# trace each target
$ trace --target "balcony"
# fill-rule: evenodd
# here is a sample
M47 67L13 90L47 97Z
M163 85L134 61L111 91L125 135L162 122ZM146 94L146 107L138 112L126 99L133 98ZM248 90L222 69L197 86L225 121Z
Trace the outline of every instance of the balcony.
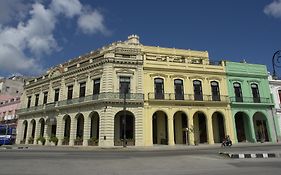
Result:
M260 104L258 103L266 104L270 104L272 103L270 98L265 98L259 97L261 98L245 97L230 97L230 102L233 103L237 103L235 104L242 103L247 104L245 103L252 104Z
M87 105L97 103L101 103L105 102L110 103L123 103L124 99L124 94L108 92L104 93L102 93L94 95L90 95L83 97L70 99L68 100L64 100L56 102L48 103L43 105L35 106L28 108L24 108L17 110L17 114L22 114L38 112L47 111L51 111L57 109L72 107ZM143 103L143 94L139 93L128 93L130 94L126 94L126 99L127 103Z
M187 102L203 102L222 103L229 103L228 96L223 95L219 96L205 95L184 94L166 93L160 95L152 92L153 93L148 93L148 100L151 101L162 101Z

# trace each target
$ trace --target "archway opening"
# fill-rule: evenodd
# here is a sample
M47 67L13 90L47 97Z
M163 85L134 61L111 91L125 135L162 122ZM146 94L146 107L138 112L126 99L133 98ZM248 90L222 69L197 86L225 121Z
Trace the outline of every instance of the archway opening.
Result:
M99 114L97 112L93 112L89 115L91 123L90 132L90 139L88 143L88 145L95 146L97 146L99 141Z
M200 112L196 112L193 117L194 134L194 140L195 144L202 143L206 143L207 141L207 136L206 119L206 115L205 117L204 113Z
M74 144L77 145L82 145L83 143L84 126L84 117L80 112L79 115L78 113L76 117L77 123L76 138Z
M64 137L62 143L64 145L69 145L70 132L71 120L70 116L69 115L65 115L63 119L64 121Z
M56 135L57 125L57 121L55 117L50 117L52 118L48 118L46 121L47 125L47 133L49 137L55 137Z
M158 111L154 113L152 117L153 137L153 144L160 144L167 145L168 143L168 125L167 127L168 122L168 118L165 112L161 111Z
M39 121L40 125L40 128L39 137L44 137L45 121L42 117Z
M221 113L217 112L215 112L214 114L213 112L212 119L213 132L214 138L214 142L217 143L221 143L225 137L225 122L224 117Z
M250 125L249 120L247 114L246 114L242 112L239 112L235 114L235 123L236 131L237 141L240 142L244 142L252 140L250 139L251 137L250 133L251 133L249 125Z
M129 146L134 146L135 144L135 118L133 114L130 111L126 111L124 114L124 111L120 111L115 115L114 122L114 145L116 146L120 146L124 144L125 144ZM125 141L124 139L125 137Z
M267 119L265 115L259 112L258 112L254 114L253 119L254 128L256 137L256 141L259 142L267 142L269 141L268 128Z
M183 112L179 111L174 114L174 138L175 144L189 144L188 141L188 120L187 115Z
M26 140L27 134L28 122L25 120L23 123L23 137L21 141L21 144L24 144Z
M32 126L31 133L31 137L28 141L29 144L33 144L34 142L35 136L36 122L34 119L31 121L31 128Z

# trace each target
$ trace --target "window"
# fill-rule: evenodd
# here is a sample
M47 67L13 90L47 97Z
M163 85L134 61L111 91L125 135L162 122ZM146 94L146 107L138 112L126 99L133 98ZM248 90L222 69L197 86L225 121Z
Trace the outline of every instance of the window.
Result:
M130 77L127 77L123 76L125 77L120 77L119 84L119 88L120 98L124 97L124 94L127 94L130 92ZM127 96L129 95L125 95Z
M93 94L94 95L101 93L100 92L100 79L95 79L94 81Z
M31 96L28 96L28 99L27 108L30 108L31 102Z
M38 106L39 98L39 94L36 94L35 97L35 106Z
M237 82L233 84L235 96L235 101L238 102L243 102L243 98L242 91L240 83L237 83Z
M69 85L71 86L68 86L68 90L67 97L68 101L70 99L72 99L73 95L73 85Z
M44 92L43 103L44 104L48 103L47 102L48 96L48 92Z
M195 80L193 81L194 95L194 100L199 101L203 101L203 97L202 88L201 81L197 80Z
M154 81L155 99L164 99L164 82L162 78L155 78Z
M79 95L80 93L79 97L85 97L86 87L86 82L82 82L81 84L80 82L80 92Z
M59 89L55 89L55 93L54 102L60 101L59 100L59 90L61 89L57 88Z
M220 93L219 86L218 82L214 81L212 81L211 84L212 97L212 101L220 101Z
M175 100L184 100L184 93L183 84L183 80L177 79L175 79L174 82L175 98Z
M251 83L251 87L253 98L253 102L256 103L260 103L260 98L258 86L257 84L253 83L252 85Z

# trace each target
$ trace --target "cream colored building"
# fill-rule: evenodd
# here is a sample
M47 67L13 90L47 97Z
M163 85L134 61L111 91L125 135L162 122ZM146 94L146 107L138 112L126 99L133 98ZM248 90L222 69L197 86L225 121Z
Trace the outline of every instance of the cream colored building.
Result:
M126 137L129 145L144 145L143 130L143 60L140 46L137 36L131 35L126 42L116 42L95 51L79 57L57 66L51 69L45 74L26 83L22 97L21 109L17 111L19 117L16 143L37 144L37 138L43 137L46 138L46 144L50 144L48 138L55 135L58 139L58 145L81 145L85 146L92 144L102 146L108 146L121 145L123 140L124 130L122 123L124 115L126 115ZM126 90L126 112L124 113L124 94ZM89 142L90 137L94 142Z
M145 46L139 43L139 37L135 35L130 35L127 41L114 43L80 57L76 58L49 70L46 74L30 81L26 84L22 100L21 108L18 112L19 118L19 125L16 143L37 144L36 139L42 137L47 138L46 144L50 144L48 138L55 134L59 140L57 145L81 145L85 146L92 144L100 146L115 146L122 145L124 136L128 145L145 146L151 146L155 144L165 144L172 145L179 144L220 143L226 134L233 138L232 122L227 91L225 67L222 63L215 65L210 64L207 52L168 48ZM124 116L126 116L126 127L124 128Z

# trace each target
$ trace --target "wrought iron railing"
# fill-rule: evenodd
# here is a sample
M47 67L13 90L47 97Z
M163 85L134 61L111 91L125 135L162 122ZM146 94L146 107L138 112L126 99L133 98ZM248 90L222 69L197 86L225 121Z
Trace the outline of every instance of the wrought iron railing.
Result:
M55 108L58 108L62 106L73 105L82 104L90 102L106 101L106 100L111 101L118 101L123 102L124 96L124 94L117 93L111 92L104 92L106 93L102 93L93 95L89 95L84 97L76 98L65 100L49 103L42 105L32 107L28 108L24 108L20 109L17 110L17 113L23 113L36 111L45 110L51 110ZM127 94L126 95L126 100L129 101L143 101L144 97L142 93L129 93Z
M271 103L271 99L270 98L258 97L260 98L248 97L230 97L231 104L232 103Z
M148 93L148 99L151 100L171 100L188 101L209 101L228 102L228 96L223 95L217 96L207 95L203 95L185 94L178 94L172 93L156 94L152 92L153 93Z

